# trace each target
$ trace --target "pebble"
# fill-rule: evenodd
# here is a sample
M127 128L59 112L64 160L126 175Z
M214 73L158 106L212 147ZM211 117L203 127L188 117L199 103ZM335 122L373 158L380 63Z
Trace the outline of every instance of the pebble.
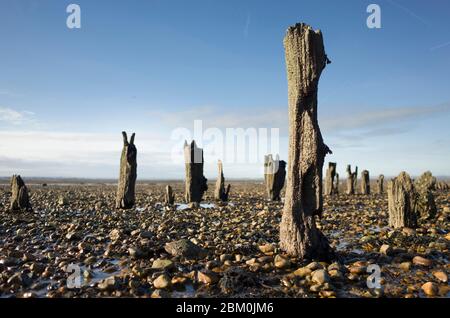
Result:
M153 286L158 289L163 289L167 288L171 286L171 279L165 274L163 274L159 276L153 281Z
M404 271L409 271L412 265L412 263L410 262L403 262L398 266Z
M170 260L166 259L158 259L153 262L152 267L154 269L160 269L164 270L173 268L174 267L174 263Z
M437 295L439 290L437 285L435 283L431 282L427 282L421 286L421 288L426 295L431 296L435 296Z
M286 269L290 267L291 265L291 264L290 260L286 258L279 255L276 255L274 260L274 264L276 268L281 269Z
M438 279L440 282L447 283L448 281L448 277L446 273L442 271L437 271L433 272L434 277Z
M267 254L269 253L273 253L275 248L273 244L267 243L268 244L261 245L259 246L259 250L263 253Z
M173 256L179 256L183 257L187 259L200 259L205 258L207 254L206 250L196 245L190 241L185 239L181 240L175 241L167 243L164 248L167 252Z
M101 290L113 291L114 290L117 288L117 281L115 277L113 276L111 277L109 277L103 280L98 283L98 288Z
M294 275L299 277L302 278L309 276L312 272L311 269L310 269L306 267L302 267L300 268L299 268L293 273Z
M414 265L422 265L420 266L430 267L432 265L432 261L423 257L419 256L415 256L412 261Z
M312 282L313 282L319 285L323 285L324 283L329 282L329 276L327 272L323 269L319 269L312 272L311 277Z
M380 253L387 256L392 256L394 254L394 250L393 249L390 245L384 244L380 247Z
M217 283L219 280L219 276L216 274L212 272L198 271L197 275L197 279L200 283L209 285L212 284Z

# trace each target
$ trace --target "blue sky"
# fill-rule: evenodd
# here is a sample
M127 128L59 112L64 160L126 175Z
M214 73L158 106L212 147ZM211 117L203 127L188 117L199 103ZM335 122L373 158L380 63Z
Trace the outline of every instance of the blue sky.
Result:
M287 26L303 21L323 32L326 51L332 62L324 71L319 86L319 120L325 141L335 153L325 159L338 162L338 171L344 176L346 163L370 170L372 177L378 174L395 175L404 170L416 175L428 169L437 175L449 175L450 141L450 2L442 0L424 1L389 0L381 1L193 1L123 1L1 0L0 5L0 35L3 45L0 56L0 175L19 173L25 176L102 177L115 178L118 172L122 130L135 131L138 150L138 177L143 178L183 178L183 164L172 162L170 152L177 143L170 138L175 127L192 129L194 119L201 119L207 127L227 128L272 127L280 128L280 156L287 158L287 87L282 40ZM260 164L224 164L225 176L251 178L261 176ZM367 7L371 2L381 6L382 29L370 29L366 27ZM66 8L71 2L81 6L81 29L68 29ZM207 156L206 174L210 179L216 177L215 156Z

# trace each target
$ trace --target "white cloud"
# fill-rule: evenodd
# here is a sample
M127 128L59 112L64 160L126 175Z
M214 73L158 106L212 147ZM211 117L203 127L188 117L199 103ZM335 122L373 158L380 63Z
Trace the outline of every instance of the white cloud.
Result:
M439 113L445 113L450 111L450 103L432 106L408 107L400 107L388 109L384 108L374 111L363 112L349 115L325 118L320 121L321 130L332 132L363 128L369 129L396 122L404 121L410 119L424 118L424 117ZM386 131L379 131L385 135Z
M0 122L4 122L8 124L18 125L23 123L26 122L33 121L34 112L24 111L19 111L6 107L1 107L0 105Z

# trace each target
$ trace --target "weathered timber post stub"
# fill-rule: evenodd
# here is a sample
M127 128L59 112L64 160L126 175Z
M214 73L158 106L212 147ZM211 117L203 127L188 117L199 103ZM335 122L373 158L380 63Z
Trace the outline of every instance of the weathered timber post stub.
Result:
M130 139L129 143L126 132L122 132L123 140L123 148L121 156L120 167L120 171L117 194L116 195L116 209L130 209L134 206L135 202L135 187L137 175L137 150L134 144L135 133L133 133Z
M361 173L361 194L369 195L370 193L370 180L369 173L367 170L363 170Z
M174 204L175 200L175 195L171 186L169 185L167 185L165 189L165 195L164 200L165 198L165 204L170 206Z
M286 161L280 160L278 154L274 160L271 154L264 157L264 176L267 196L270 201L280 201L281 199L280 194L285 182L286 170Z
M204 177L203 172L204 159L203 154L203 149L197 147L194 139L189 146L186 140L184 145L185 167L186 178L185 183L185 199L187 203L201 203L204 192L208 189L207 183L207 179Z
M280 228L280 247L288 254L302 258L327 260L333 257L333 252L330 247L327 239L316 226L316 215L321 216L323 205L322 182L322 171L325 157L327 153L331 153L330 149L324 144L317 119L317 96L318 84L322 71L329 61L325 53L321 31L312 29L309 25L301 23L288 28L284 41L288 82L289 112L289 162L285 201Z
M437 213L437 209L434 196L433 190L435 190L436 184L436 178L431 175L433 174L429 171L425 171L415 182L415 187L418 193L418 200L417 204L418 216L422 219L431 219L435 217Z
M335 180L334 192L335 194L339 194L339 187L340 183L339 178L339 173L336 173L335 178L336 182Z
M412 228L417 227L417 194L415 190L414 185L409 175L405 172L401 172L397 177L388 182L388 200L389 226L396 228L407 227Z
M347 183L346 181L347 187L346 194L354 194L355 192L357 177L358 166L357 168L356 166L355 172L352 172L351 169L351 165L347 165L346 171L347 173Z
M326 172L325 192L326 195L331 195L335 194L335 185L336 167L336 163L330 162L328 164L328 168Z
M218 164L218 178L216 182L214 194L215 199L224 202L228 201L229 193L231 187L230 183L225 190L225 180L223 172L223 165L221 161L219 159Z
M384 175L382 174L380 174L377 180L377 186L378 194L383 194L384 192Z
M11 195L10 210L14 212L23 211L31 211L32 207L29 198L28 190L25 184L20 175L13 175L10 182L11 186Z

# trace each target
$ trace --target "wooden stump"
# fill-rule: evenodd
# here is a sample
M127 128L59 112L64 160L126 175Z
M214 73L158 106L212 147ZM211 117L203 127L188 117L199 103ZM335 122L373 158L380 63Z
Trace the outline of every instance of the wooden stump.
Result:
M435 217L437 213L437 209L433 192L436 186L436 178L432 176L432 172L428 171L420 176L415 182L415 187L418 193L418 199L417 206L418 216L422 219L431 219Z
M396 228L407 227L412 228L417 227L417 218L416 214L417 204L417 195L412 181L409 175L405 172L401 172L398 177L394 178L388 182L388 200L389 222L389 226Z
M204 166L203 150L197 147L195 141L192 141L190 145L185 141L184 149L186 177L185 184L185 198L187 203L201 203L204 192L208 189L207 183L207 179L203 176L203 164Z
M284 41L288 82L289 106L289 159L288 174L284 208L280 228L280 246L287 254L304 259L311 259L328 260L334 256L327 239L316 226L316 216L321 216L323 206L322 183L322 171L325 157L327 153L331 153L330 149L324 144L317 119L317 94L319 78L328 61L324 50L322 32L314 30L308 25L302 23L288 28Z
M135 202L135 186L137 175L137 150L134 144L135 133L133 133L129 143L128 141L126 132L122 132L123 140L123 148L121 156L120 165L120 171L117 194L116 197L116 209L130 209L134 206Z
M269 155L265 156L264 163L264 176L267 196L270 201L280 201L281 199L280 194L285 182L286 170L286 161L280 160L278 154L275 159L275 161L270 153Z
M165 189L165 204L171 206L174 204L175 200L175 195L174 195L172 187L169 185L167 185Z
M361 173L361 194L369 195L370 193L370 180L369 173L367 170L363 170Z
M230 183L225 190L225 180L223 172L223 165L221 161L219 159L218 164L218 169L219 173L218 178L216 182L214 194L215 199L219 201L225 202L228 201L229 193L231 187Z
M339 179L339 175L340 174L336 173L335 177L336 183L335 181L334 192L335 194L339 194L339 186L340 184Z
M327 171L326 172L325 195L331 195L335 194L335 186L334 181L336 174L336 163L330 162L329 162Z
M23 211L32 211L32 207L29 198L28 190L25 184L20 175L13 175L10 182L11 186L11 193L10 210L14 212Z
M351 195L349 194L354 194L355 192L357 180L358 167L356 167L355 172L352 172L351 169L351 165L347 165L347 170L346 168L347 174L347 183L346 181L347 187L346 194Z
M377 180L377 189L379 194L383 194L384 192L384 175L383 174L379 175L379 176Z

